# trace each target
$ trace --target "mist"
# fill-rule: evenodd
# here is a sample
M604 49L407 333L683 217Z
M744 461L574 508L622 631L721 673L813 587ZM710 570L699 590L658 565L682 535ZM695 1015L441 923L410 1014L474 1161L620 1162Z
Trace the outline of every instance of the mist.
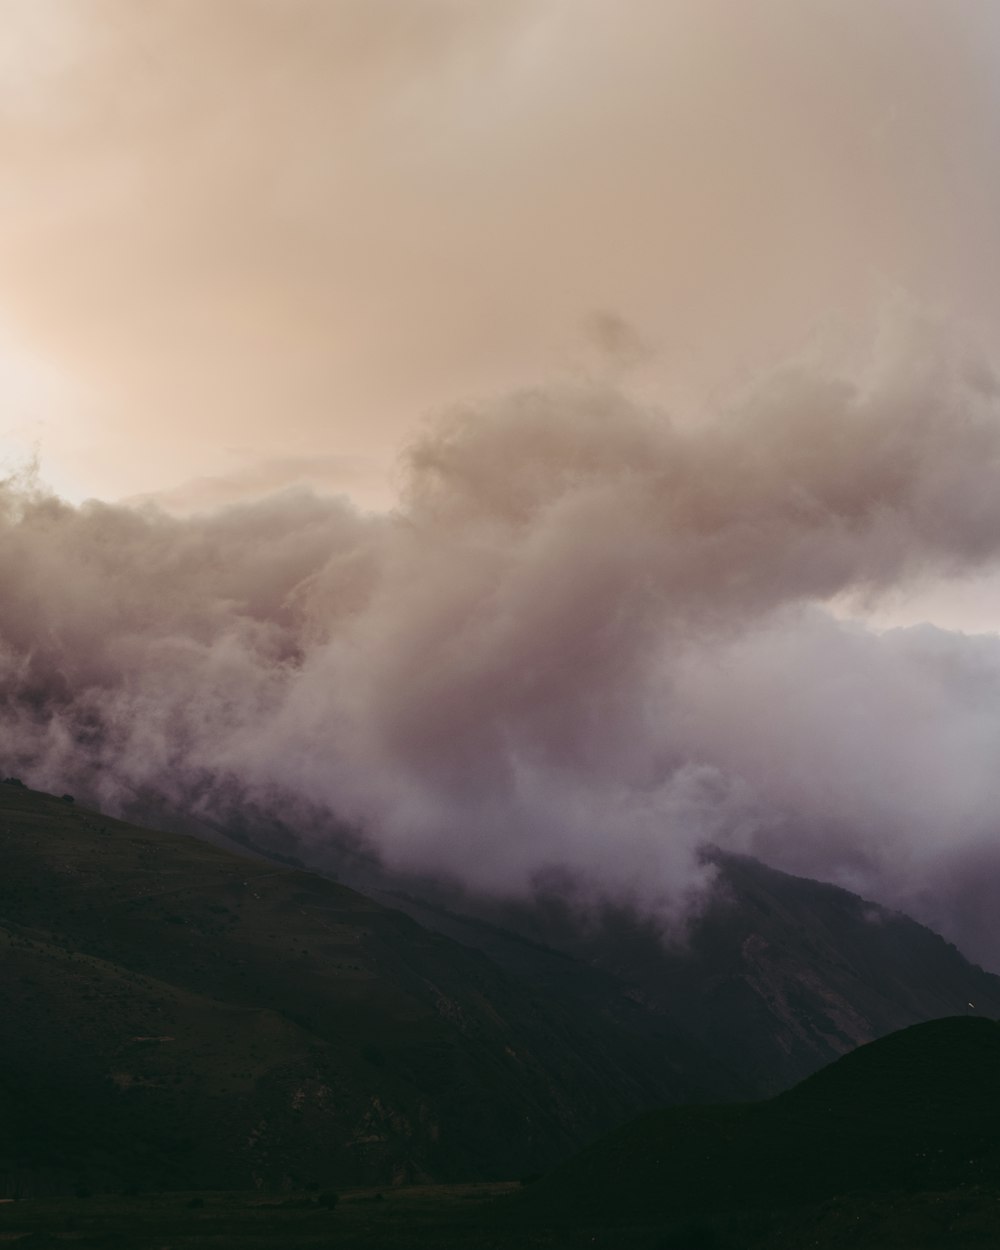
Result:
M709 420L683 421L600 380L531 389L445 412L424 426L401 460L397 506L381 513L299 489L185 518L145 505L66 504L29 474L8 478L0 496L0 757L3 769L45 789L76 792L118 812L142 799L219 820L248 805L290 818L303 842L319 846L334 821L354 831L391 870L446 878L473 892L520 899L561 876L583 897L623 901L668 919L681 917L711 880L698 852L707 844L758 854L775 865L841 882L932 923L979 958L998 963L989 897L959 888L995 872L1000 783L1000 637L921 627L877 630L858 615L905 588L978 574L1000 559L1000 382L959 336L923 322L848 377L805 357L767 376Z

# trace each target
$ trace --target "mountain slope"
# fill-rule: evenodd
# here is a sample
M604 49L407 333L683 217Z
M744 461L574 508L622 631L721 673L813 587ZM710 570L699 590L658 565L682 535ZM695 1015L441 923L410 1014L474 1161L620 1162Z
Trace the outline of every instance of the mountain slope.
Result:
M663 1000L686 1002L683 1022L717 1054L729 1060L736 1042L745 1071L759 1094L773 1093L864 1043L916 1023L974 1011L990 1017L1000 1016L1000 979L969 962L954 946L906 915L889 910L838 887L785 874L747 857L719 856L720 888L692 932L690 957L671 956L661 965L657 948L641 974L644 987L653 984Z
M658 1053L678 1054L694 1039L711 1070L711 1083L689 1087L692 1101L763 1097L786 1088L857 1046L919 1022L974 1010L1000 1017L1000 979L967 960L953 945L913 919L838 887L782 872L746 856L710 850L716 883L682 939L665 934L658 919L589 899L585 908L555 891L518 902L460 893L440 881L396 876L360 850L349 830L335 830L319 844L300 838L292 827L247 810L236 822L208 831L284 860L295 855L415 919L423 926L480 951L540 997L630 1040L632 1072L655 1073Z
M978 1018L952 1018L915 1026L858 1049L787 1093L758 1104L678 1108L651 1113L595 1144L532 1188L519 1204L545 1218L642 1220L675 1214L760 1208L779 1209L818 1202L839 1195L943 1191L995 1181L1000 1157L1000 1022Z
M553 986L555 951L587 968L592 979L603 975L606 1001L629 1002L639 1027L653 1030L665 1019L699 1042L721 1069L735 1075L741 1097L759 1097L780 1091L857 1046L912 1024L972 1010L1000 1017L1000 979L966 960L956 948L919 923L835 886L788 875L749 858L716 853L717 887L693 922L683 944L666 942L655 923L622 909L607 909L598 923L591 915L585 923L558 899L505 907L487 903L481 908L489 923L406 897L381 894L421 922L486 953L495 962L546 990ZM585 993L598 992L593 979Z
M674 1101L713 1081L712 1067L678 1036L672 1049L659 1040L642 1053L587 1013L541 999L483 957L340 885L309 873L243 858L188 837L144 830L18 786L0 785L0 984L7 1010L0 1014L0 1155L6 1175L55 1189L87 1176L95 1183L238 1186L291 1182L386 1183L394 1179L514 1176L542 1167L645 1105Z
M0 785L0 993L0 1184L14 1190L64 1189L80 1183L163 1186L389 1182L410 1179L508 1178L550 1166L600 1133L649 1107L767 1093L895 1025L957 1011L971 998L981 1012L1000 1015L999 983L923 927L832 887L788 877L748 860L720 860L721 889L693 928L687 949L668 948L653 927L631 915L607 913L602 926L584 927L565 906L506 911L522 934L401 897L392 909L318 875L230 852L193 838L142 829L15 785Z

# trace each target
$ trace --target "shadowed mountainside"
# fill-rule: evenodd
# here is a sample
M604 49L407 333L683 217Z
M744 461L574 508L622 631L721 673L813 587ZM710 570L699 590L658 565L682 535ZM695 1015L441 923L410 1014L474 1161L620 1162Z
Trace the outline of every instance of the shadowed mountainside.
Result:
M855 1051L782 1096L762 1103L653 1112L602 1140L527 1189L508 1184L416 1186L343 1192L333 1211L324 1196L241 1193L97 1195L0 1204L0 1240L37 1245L121 1245L133 1250L161 1250L167 1244L257 1250L264 1245L302 1250L505 1250L727 1250L935 1250L995 1246L1000 1238L1000 1120L1000 1025L983 1019L955 1018L913 1027Z
M665 933L659 921L629 909L575 898L570 879L566 893L552 891L518 902L468 894L435 879L394 875L365 850L354 831L331 824L320 842L300 837L293 827L249 809L224 824L205 826L173 812L174 823L219 842L326 872L435 931L479 951L548 1002L559 1002L592 1021L603 1020L645 1054L675 1047L678 1036L694 1040L715 1073L709 1099L765 1097L786 1088L857 1046L919 1022L973 1011L1000 1017L1000 978L967 960L955 946L912 918L836 886L782 872L751 858L708 848L716 883L683 934Z
M610 1020L568 1002L547 1001L484 957L339 884L316 875L243 857L188 837L144 830L23 787L0 784L0 990L0 1169L11 1189L64 1189L79 1183L179 1187L509 1177L545 1166L644 1107L691 1098L727 1086L726 1077L669 1026L652 1037L620 1031Z
M880 1201L888 1194L907 1196L995 1184L1000 1160L1000 1022L978 1018L952 1018L914 1026L856 1050L789 1091L765 1102L711 1107L682 1107L651 1113L603 1139L526 1191L517 1204L544 1219L641 1221L685 1213L789 1209L852 1194L855 1208Z
M724 1069L738 1073L741 1096L760 1097L782 1090L857 1046L918 1022L974 1011L1000 1017L1000 979L969 962L954 946L902 913L893 912L838 887L786 874L749 858L715 853L717 888L691 926L684 946L666 942L654 924L627 911L610 909L584 922L561 899L549 898L532 905L483 905L489 922L388 892L377 895L425 924L484 952L495 962L550 992L558 979L555 951L606 977L606 989L643 1012L647 1020L669 1017Z
M923 927L829 886L792 878L745 859L720 860L721 888L693 929L689 951L666 947L651 925L619 913L588 929L552 901L506 914L522 933L394 895L392 909L317 874L228 851L184 835L153 832L16 785L0 785L0 991L0 1183L10 1192L64 1191L79 1186L228 1187L510 1178L549 1167L600 1133L651 1107L738 1098L773 1089L900 1022L955 1012L971 998L982 1012L1000 1014L999 983Z

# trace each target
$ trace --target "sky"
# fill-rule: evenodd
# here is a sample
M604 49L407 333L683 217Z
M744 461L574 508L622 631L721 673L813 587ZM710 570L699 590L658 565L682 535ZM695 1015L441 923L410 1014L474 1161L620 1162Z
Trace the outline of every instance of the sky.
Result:
M1000 10L983 0L300 0L0 0L0 494L0 751L40 785L82 784L119 809L138 793L193 797L206 811L297 796L309 837L323 838L322 812L350 822L401 870L449 873L473 889L523 895L561 871L595 889L674 913L704 880L697 847L711 840L904 906L1000 967L991 919L1000 870L995 767L1000 732L1000 390L996 378L1000 290Z
M1000 15L981 0L758 0L374 0L153 0L0 0L6 38L0 64L0 381L7 456L38 453L47 479L72 499L158 494L170 507L193 510L305 479L381 508L392 503L396 459L421 419L453 403L584 371L619 370L660 403L694 413L821 338L830 352L852 353L869 342L887 303L904 298L993 329L1000 307L1000 259L989 243L1000 200L995 152Z

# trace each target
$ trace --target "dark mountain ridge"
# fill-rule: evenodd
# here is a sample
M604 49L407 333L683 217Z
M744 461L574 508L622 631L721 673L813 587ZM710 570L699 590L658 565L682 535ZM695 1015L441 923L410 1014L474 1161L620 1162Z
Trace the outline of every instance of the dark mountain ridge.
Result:
M835 886L783 873L750 858L714 852L716 887L690 925L683 941L665 940L657 923L625 909L609 908L584 920L559 898L518 905L483 904L483 917L472 917L398 893L378 894L425 925L486 953L496 964L549 991L559 976L555 954L570 958L619 1001L628 1001L648 1022L670 1018L725 1070L736 1075L740 1097L762 1097L783 1089L858 1046L915 1023L970 1011L1000 1017L1000 979L966 960L954 946L912 919Z
M617 1031L669 1046L678 1033L693 1041L715 1070L709 1098L763 1097L788 1087L854 1047L914 1023L964 1012L970 1002L987 1015L1000 1015L1000 979L967 960L956 947L911 918L837 886L785 873L750 857L706 848L715 871L715 884L683 931L624 906L602 905L554 890L518 902L475 895L442 881L396 874L381 864L356 831L327 821L321 841L301 837L289 822L250 807L209 828L196 822L199 835L325 873L410 916L423 926L480 951L546 999L572 1003L591 1018L606 1018ZM173 812L175 824L196 828L182 813ZM705 1088L691 1095L704 1101Z
M644 1106L676 1101L727 1083L677 1029L630 1037L571 1001L546 1000L473 950L322 876L235 855L189 837L148 831L24 788L0 784L0 837L4 866L0 894L0 1173L59 1188L85 1177L86 1183L232 1187L335 1181L339 1184L515 1176L547 1165Z
M509 1178L550 1167L601 1133L650 1107L748 1097L772 1090L874 1035L975 1002L979 1010L1000 1015L999 983L929 931L843 892L734 858L719 862L721 888L693 928L686 949L670 948L648 922L619 912L588 928L552 899L502 915L522 932L397 895L376 901L322 876L177 834L153 832L23 787L0 785L0 990L0 1184L12 1192L58 1191L81 1185L173 1188Z
M651 1113L600 1141L538 1183L519 1203L545 1219L642 1221L681 1214L760 1209L772 1211L812 1205L838 1196L853 1195L861 1203L899 1194L939 1193L996 1184L1000 1159L1000 1022L959 1016L917 1025L860 1048L787 1092L764 1102L726 1106L677 1108Z

